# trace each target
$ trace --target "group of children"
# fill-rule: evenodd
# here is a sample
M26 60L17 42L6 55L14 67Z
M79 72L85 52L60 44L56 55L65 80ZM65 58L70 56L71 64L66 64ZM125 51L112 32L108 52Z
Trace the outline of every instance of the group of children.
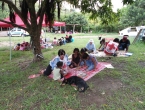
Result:
M113 40L113 42L118 43L118 50L124 50L128 51L129 45L130 45L130 41L128 40L127 36L123 36L123 38L119 40L120 39L116 38ZM108 42L105 41L105 38L104 38L100 41L100 45L99 50L102 51L104 50L107 45Z
M88 43L84 49L83 47L80 51L78 48L74 48L73 53L71 57L72 58L70 62L68 59L68 56L66 55L64 50L62 48L61 51L62 51L60 55L60 52L58 52L58 56L52 60L47 68L47 69L42 72L40 72L44 74L45 75L50 75L52 71L53 75L53 79L56 80L60 80L66 75L68 71L65 67L73 68L80 67L85 65L87 67L83 70L88 71L90 71L95 69L98 63L96 57L89 53L95 52L96 50L95 45L93 39L90 39ZM106 42L105 41L104 37L100 42L101 46L99 47L99 51L103 51L107 53L108 51L107 49L110 49L110 47L108 48L107 45L111 45L112 42L117 44L117 50L121 48L121 46L123 47L122 50L126 49L127 52L128 48L128 47L130 43L126 36L124 36L123 39L119 40L120 39L116 38L112 41ZM113 45L115 45L114 43ZM111 54L113 54L112 52Z
M87 71L90 71L96 68L97 63L97 59L93 56L87 52L86 48L82 48L79 52L79 49L77 48L75 48L73 52L72 57L71 64L69 66L70 68L74 68L80 66L84 66L85 64L86 68L85 70Z
M65 39L66 38L62 37L58 39L55 37L54 38L52 42L53 47L54 46L59 46L67 44L66 43Z
M67 43L73 42L74 39L73 39L71 35L68 36L67 34L66 37L62 37L58 39L55 37L54 38L52 42L53 47L54 46L58 46L65 45Z
M15 47L14 45L14 50L19 51L17 50L24 51L30 50L30 44L29 43L24 41L24 42L20 44L19 42Z
M89 54L90 53L97 53L97 51L103 51L107 54L111 55L115 55L115 52L119 50L125 50L127 52L129 48L130 42L127 38L127 36L122 36L124 37L120 40L117 38L116 38L112 40L106 41L105 38L102 38L100 42L100 46L99 46L98 50L97 50L95 45L93 39L90 39L86 46L87 47L85 47Z
M74 68L81 67L85 68L84 71L86 72L91 71L96 69L98 62L96 58L96 57L89 53L91 53L97 51L97 50L94 43L93 39L90 39L86 47L82 48L79 50L79 48L74 48L71 59L70 61L66 53L63 49L61 49L58 51L58 55L52 59L46 69L42 70L40 70L39 74L44 76L48 76L52 74L53 74L53 80L59 81L62 82L62 78L66 79L65 78L65 77L69 72L69 70ZM121 45L123 48L121 49L126 49L126 51L128 51L128 47L130 43L130 42L125 35L123 38L124 39L118 40L120 39L116 38L111 42L118 43L118 49L120 49ZM106 43L105 39L102 39L100 42L99 52L100 51L106 51L104 50L108 47L105 45L109 45L110 42L108 42ZM53 43L55 40L56 45L58 45L58 39L57 41L55 37ZM62 41L63 43L63 39L62 37ZM65 39L66 41L66 38Z
M41 49L52 48L53 48L52 43L49 42L49 38L42 38L44 37L40 38L40 43Z
M55 37L54 38L52 42L52 43L48 40L50 39L45 38L44 40L42 36L40 39L40 43L41 49L48 48L53 48L53 46L58 46L65 45L67 43L73 42L74 40L71 35L68 36L67 34L66 37L62 37L58 39ZM30 44L29 43L24 41L24 42L20 44L19 42L16 46L15 45L13 50L21 50L22 51L31 49L30 48Z
M72 68L84 66L87 67L83 70L85 71L87 71L85 72L90 71L95 69L98 63L96 58L93 56L87 53L85 48L82 48L80 51L78 48L74 48L71 61L69 60L67 55L66 55L64 50L62 49L61 48L58 52L58 56L57 56L52 60L51 60L49 64L45 70L41 70L40 73L41 74L45 75L43 76L49 76L52 72L53 74L53 79L56 80L61 81L62 78L66 75L67 75L69 69L67 68Z

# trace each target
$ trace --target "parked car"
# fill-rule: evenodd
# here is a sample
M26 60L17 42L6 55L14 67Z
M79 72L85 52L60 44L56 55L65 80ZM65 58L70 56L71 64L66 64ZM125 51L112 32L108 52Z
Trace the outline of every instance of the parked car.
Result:
M137 36L137 35L140 30L141 29L145 28L145 26L140 26L136 27L129 27L124 29L120 31L119 32L119 36L121 36L121 37L125 35L128 36L132 36L133 37Z
M13 28L12 30L8 31L7 35L10 36L29 36L29 33L26 31L20 28Z

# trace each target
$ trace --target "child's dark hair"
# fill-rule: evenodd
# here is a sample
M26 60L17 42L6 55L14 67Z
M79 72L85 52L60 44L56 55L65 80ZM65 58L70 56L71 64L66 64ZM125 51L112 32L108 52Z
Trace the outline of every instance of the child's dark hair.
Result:
M119 39L117 38L116 38L112 41L118 43L119 43Z
M69 35L70 40L72 37L72 35Z
M85 59L87 59L88 56L90 56L86 53L84 53L82 58Z
M103 43L105 43L105 38L103 38L100 42L100 44Z
M84 53L88 50L85 48L81 48L80 52L83 53Z
M61 37L60 39L57 40L61 41Z
M74 48L73 53L76 51L79 52L79 49L78 48Z
M17 46L20 46L22 44L18 43Z
M59 61L57 63L57 67L62 67L63 66L63 62Z
M63 42L61 38L57 40L59 41L59 44L60 46L63 45Z
M56 39L56 37L53 38Z
M65 51L62 49L61 48L58 52L58 56L65 55Z

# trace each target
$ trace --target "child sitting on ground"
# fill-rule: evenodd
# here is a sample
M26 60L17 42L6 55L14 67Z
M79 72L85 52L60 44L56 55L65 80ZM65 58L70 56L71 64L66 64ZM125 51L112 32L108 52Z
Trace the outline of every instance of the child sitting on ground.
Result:
M85 48L81 48L80 53L80 61L79 66L85 66L86 64L85 65L85 60L83 58L84 53L88 52L87 51L87 49Z
M90 71L96 69L97 64L98 64L97 60L94 56L90 55L89 55L86 53L83 54L83 59L85 60L86 66L87 66L85 70L88 71Z
M114 55L112 56L117 56L118 45L120 45L116 42L110 41L107 43L105 50L104 48L104 53L108 55L112 55L110 56Z
M44 49L45 47L45 43L41 37L40 39L40 43L41 49Z
M25 47L26 46L22 43L21 45L20 43L20 49L18 50L24 51Z
M64 46L66 43L66 42L64 37L61 37L61 39Z
M103 38L100 42L100 46L98 50L100 51L104 51L105 45L105 38Z
M66 74L65 70L62 69L63 65L63 62L59 61L58 63L57 61L57 68L56 66L52 72L53 74L53 79L56 80L60 81L61 83L61 80Z
M52 43L53 46L57 46L58 41L55 36Z
M30 48L30 44L28 42L24 42L26 43L23 45L25 45L25 49L24 50L28 51Z
M18 43L14 48L14 50L18 51L20 48L20 43Z
M58 39L58 41L57 45L59 46L63 45L62 39L60 39L62 38Z
M78 48L75 48L72 55L72 60L70 65L69 66L70 68L74 68L79 66L80 59L80 55L79 50Z

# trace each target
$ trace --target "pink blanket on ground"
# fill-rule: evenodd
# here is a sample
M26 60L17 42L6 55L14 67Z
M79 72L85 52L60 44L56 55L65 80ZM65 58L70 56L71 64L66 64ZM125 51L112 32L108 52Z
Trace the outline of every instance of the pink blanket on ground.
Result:
M98 62L98 64L95 70L90 71L86 72L84 69L86 67L80 68L76 68L70 69L69 68L68 73L65 77L66 78L68 78L72 76L78 76L82 78L86 81L92 77L96 74L98 73L105 68L107 67L104 65L107 65L111 63L102 62ZM40 76L40 74L33 74L29 76L28 79L32 79ZM53 78L53 74L52 74L47 77L52 78Z
M107 65L111 63L102 62L98 62L98 64L95 70L89 71L88 72L84 71L84 68L86 67L80 68L76 68L70 69L69 68L68 73L65 77L66 78L68 78L72 76L78 76L82 78L86 81L92 77L96 74L98 73L105 68L107 67L104 65ZM54 76L52 74L48 77L52 78Z

